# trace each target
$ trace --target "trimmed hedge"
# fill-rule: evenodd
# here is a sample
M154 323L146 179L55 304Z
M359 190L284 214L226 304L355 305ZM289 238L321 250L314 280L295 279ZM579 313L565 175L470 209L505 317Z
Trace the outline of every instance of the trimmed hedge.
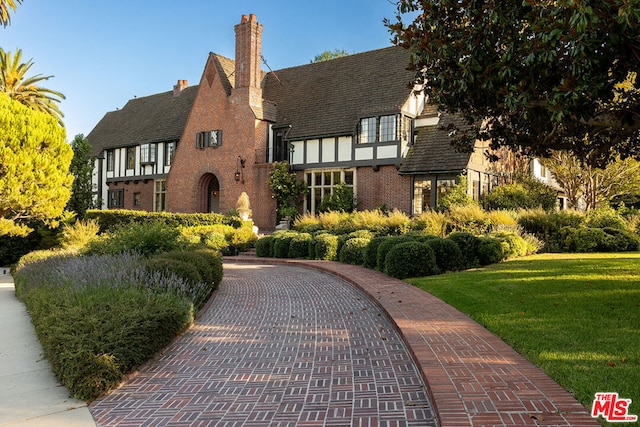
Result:
M310 233L301 233L296 235L290 240L288 256L290 258L309 258L309 250L310 244L313 239Z
M500 262L505 258L503 250L503 246L501 242L497 239L492 237L485 236L479 238L478 247L478 259L481 266L487 265Z
M377 253L378 247L388 236L376 236L370 240L365 250L364 255L364 261L363 266L372 269L376 269L377 263Z
M273 248L274 238L271 234L267 236L264 236L257 240L255 244L256 252L256 257L273 257Z
M479 241L477 237L470 233L466 232L455 232L450 234L447 238L457 244L461 251L463 256L463 260L462 269L466 269L475 267L479 265L478 254L478 247Z
M356 237L350 239L346 241L341 250L339 256L339 260L343 263L357 265L363 265L365 258L364 254L370 239L362 237Z
M314 249L314 258L320 260L336 260L338 253L339 237L334 235L323 233L315 236L312 242Z
M436 262L440 272L457 271L463 269L464 263L464 258L460 249L456 243L451 240L440 238L432 238L425 241L424 243L430 246L434 252Z
M426 243L415 241L406 241L394 245L389 251L385 260L385 273L392 277L402 279L410 277L420 277L438 274L438 269L434 252L432 248Z
M118 226L127 225L138 223L160 222L173 227L187 227L220 224L229 225L234 228L238 228L242 227L243 223L239 217L214 213L201 213L187 214L163 212L151 212L131 210L88 210L86 214L86 219L93 219L97 221L100 226L101 231L110 230Z

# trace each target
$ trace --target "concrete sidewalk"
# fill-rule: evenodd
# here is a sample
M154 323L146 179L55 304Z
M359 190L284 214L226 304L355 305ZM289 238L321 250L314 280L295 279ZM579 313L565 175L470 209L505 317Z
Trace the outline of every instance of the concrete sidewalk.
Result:
M0 426L67 427L94 427L96 424L85 403L69 397L68 389L57 382L48 361L44 358L42 348L37 338L30 318L23 303L16 298L13 281L8 268L0 268Z

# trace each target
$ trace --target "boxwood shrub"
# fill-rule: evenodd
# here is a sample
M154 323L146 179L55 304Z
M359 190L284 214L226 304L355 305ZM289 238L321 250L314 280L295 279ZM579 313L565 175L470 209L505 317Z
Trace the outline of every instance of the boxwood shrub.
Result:
M336 260L338 252L338 236L326 233L322 233L315 236L313 240L313 244L315 251L314 258L321 260Z
M389 236L376 236L369 241L365 250L364 255L364 261L363 265L368 268L372 269L376 269L377 261L377 254L378 246Z
M289 248L291 240L297 235L297 232L291 231L284 231L280 232L277 232L272 235L274 239L273 244L273 256L277 258L287 258L289 253Z
M363 265L365 257L364 256L365 251L370 239L362 237L356 237L350 239L346 241L342 248L340 252L339 257L340 262L348 264L359 265Z
M495 238L487 236L479 237L478 247L477 251L479 263L482 266L500 262L504 259L503 247L502 242Z
M402 279L410 277L420 277L438 274L438 268L433 250L428 244L416 241L405 241L392 246L387 255L385 261L385 273L392 277Z
M490 236L500 241L503 247L503 254L504 258L518 257L527 255L528 247L527 242L523 238L518 235L514 233L508 232L498 232L490 234Z
M462 269L464 265L464 258L460 249L456 243L448 239L433 237L435 238L428 239L424 242L431 247L434 252L435 257L438 268L443 273L449 271L457 271Z
M256 241L255 245L256 249L256 257L273 257L273 248L274 238L272 235L268 235L262 237Z
M146 260L144 264L146 268L152 271L160 271L164 273L172 273L184 279L193 284L203 281L203 279L196 267L188 262L182 260L163 257L154 257Z
M290 241L288 255L289 258L309 258L309 252L310 242L312 241L312 237L310 233L299 233L295 235Z
M194 266L197 270L202 280L209 284L213 285L214 290L220 283L223 276L222 258L219 251L203 249L194 250L172 251L159 255L154 259L165 259L176 260L186 262Z
M450 234L447 238L457 244L461 251L463 256L463 262L462 269L466 269L475 267L479 265L478 254L477 255L479 241L477 237L470 233L466 232L455 232Z

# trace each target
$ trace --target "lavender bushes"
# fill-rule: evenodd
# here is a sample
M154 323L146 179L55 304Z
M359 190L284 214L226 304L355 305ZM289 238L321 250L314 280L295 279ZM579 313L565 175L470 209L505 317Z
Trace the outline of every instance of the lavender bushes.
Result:
M48 257L38 256L31 262L21 262L14 272L17 294L26 304L47 358L51 363L57 377L78 398L90 401L107 392L121 381L124 376L149 359L192 323L195 313L205 302L219 281L191 281L172 272L148 269L144 256L131 252L115 254L78 256L73 253L60 251ZM221 265L221 258L216 254L210 254L211 265Z

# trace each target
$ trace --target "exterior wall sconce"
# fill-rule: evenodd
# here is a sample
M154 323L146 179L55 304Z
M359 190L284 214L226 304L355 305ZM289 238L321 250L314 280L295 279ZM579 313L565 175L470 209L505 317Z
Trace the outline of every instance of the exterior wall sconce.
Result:
M243 169L246 167L245 166L246 159L242 159L241 156L238 156L236 162L236 171L234 175L234 178L236 182L240 182L241 180L244 185Z

